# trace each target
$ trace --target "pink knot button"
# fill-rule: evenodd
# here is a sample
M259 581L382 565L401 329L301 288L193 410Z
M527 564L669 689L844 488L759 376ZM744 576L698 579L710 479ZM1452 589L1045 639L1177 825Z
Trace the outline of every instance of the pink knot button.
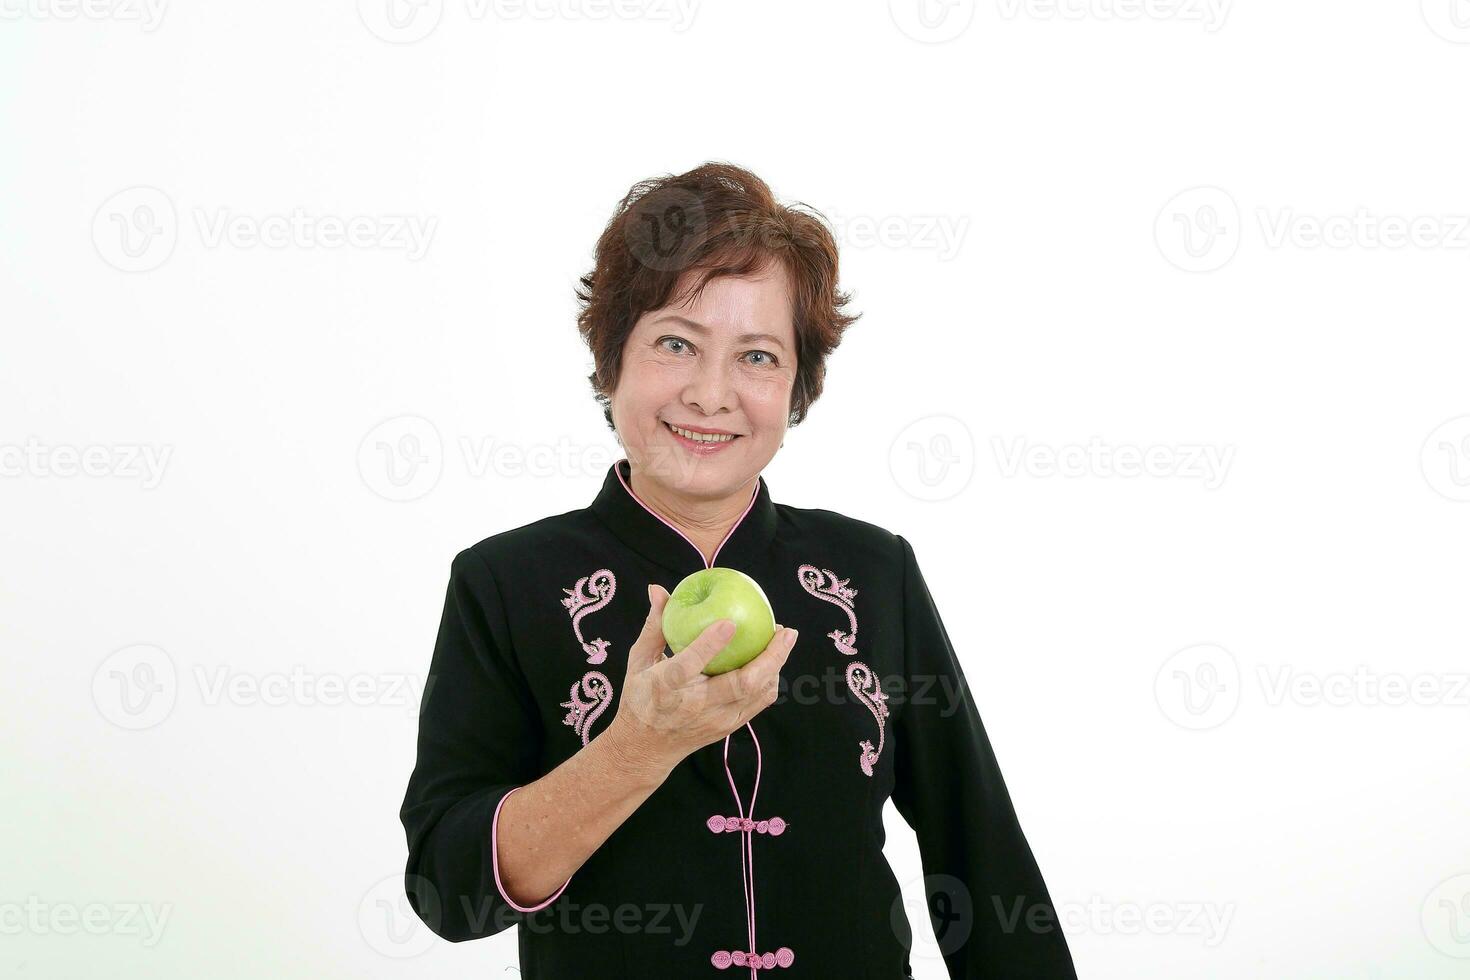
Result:
M711 962L718 969L726 969L732 965L754 970L790 967L794 961L794 952L788 947L783 946L774 952L761 953L754 951L735 950L731 951L720 950L711 955Z
M725 816L717 814L707 818L706 826L713 833L755 832L779 837L787 828L787 823L780 817L757 821L751 818L736 816Z

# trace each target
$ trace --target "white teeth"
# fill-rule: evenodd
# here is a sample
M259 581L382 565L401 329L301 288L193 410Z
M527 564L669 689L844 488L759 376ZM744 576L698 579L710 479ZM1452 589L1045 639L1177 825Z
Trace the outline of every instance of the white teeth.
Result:
M735 439L734 435L723 435L699 433L684 429L670 423L666 423L671 430L688 439L701 442L726 442Z

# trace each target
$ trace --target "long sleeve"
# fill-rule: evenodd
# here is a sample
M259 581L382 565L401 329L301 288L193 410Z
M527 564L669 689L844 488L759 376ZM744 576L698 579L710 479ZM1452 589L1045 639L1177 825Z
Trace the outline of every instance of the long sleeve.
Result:
M1015 980L1076 980L1071 955L1040 871L1021 828L995 756L945 628L909 543L901 537L904 565L905 698L894 721L896 782L893 803L917 835L935 933L952 979L999 978Z
M519 906L506 895L499 880L496 833L500 808L512 792L541 775L535 769L543 740L529 685L510 655L510 642L498 588L487 562L469 548L457 555L452 563L445 604L420 709L417 757L400 814L409 845L404 887L413 910L437 935L455 942L496 934L557 899L570 880L537 906Z

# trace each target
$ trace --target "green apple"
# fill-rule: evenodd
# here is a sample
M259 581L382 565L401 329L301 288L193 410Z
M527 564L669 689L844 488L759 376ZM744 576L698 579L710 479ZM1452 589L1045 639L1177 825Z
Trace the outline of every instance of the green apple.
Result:
M662 617L662 630L671 650L677 654L695 640L705 629L718 620L731 620L736 626L736 631L727 645L704 667L703 674L714 676L740 667L760 654L772 640L775 632L775 621L772 608L761 586L747 574L733 568L713 567L695 572L683 579L668 597Z

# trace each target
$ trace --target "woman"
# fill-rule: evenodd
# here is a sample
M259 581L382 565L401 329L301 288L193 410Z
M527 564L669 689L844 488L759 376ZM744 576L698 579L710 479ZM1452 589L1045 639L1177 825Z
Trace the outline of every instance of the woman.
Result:
M779 970L783 976L896 979L911 976L899 885L884 858L883 802L890 796L919 839L935 930L952 977L1075 978L1072 959L956 658L908 541L881 528L831 511L776 505L761 472L821 392L825 359L849 324L832 235L813 215L779 205L759 177L731 165L711 165L633 187L597 243L594 271L582 279L580 328L594 355L593 388L626 455L611 467L591 505L494 535L456 555L420 718L418 753L401 814L408 838L407 893L416 912L443 938L460 941L494 934L517 922L523 977L689 978ZM739 569L759 581L783 625L761 655L735 671L708 677L701 670L729 639L717 622L677 655L666 658L660 620L670 589L692 572L717 565Z

